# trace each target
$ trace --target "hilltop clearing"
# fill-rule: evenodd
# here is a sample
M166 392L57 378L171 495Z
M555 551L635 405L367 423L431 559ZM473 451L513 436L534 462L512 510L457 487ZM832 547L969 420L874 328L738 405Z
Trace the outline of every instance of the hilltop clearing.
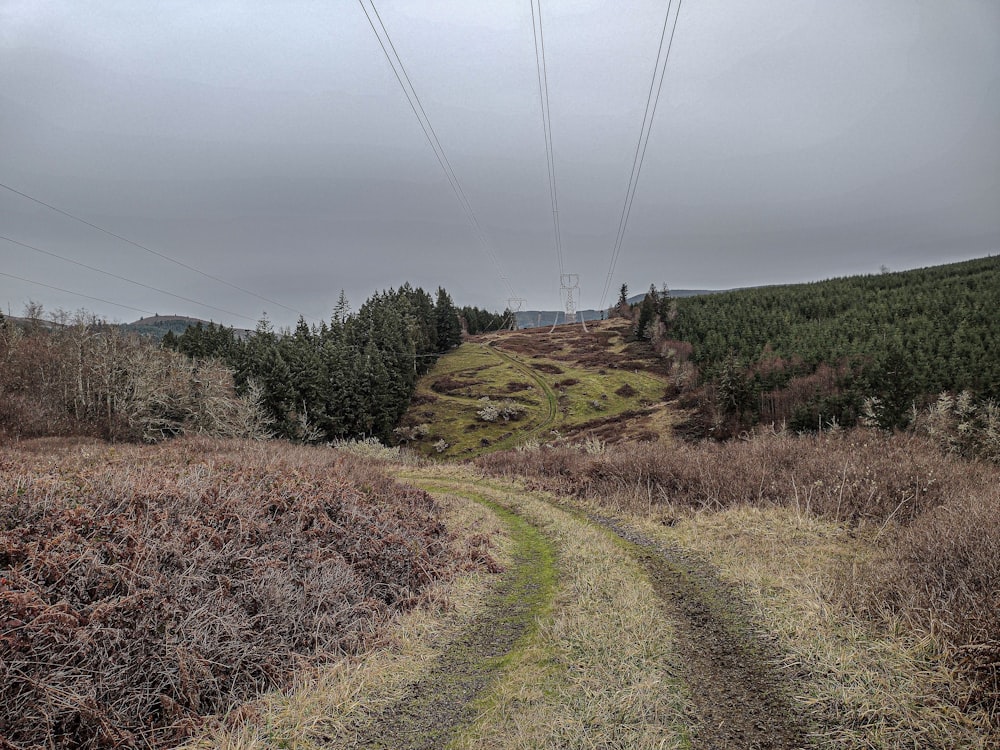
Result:
M588 324L588 331L581 326L564 326L551 333L543 329L489 334L469 340L456 351L445 355L418 384L414 397L395 434L398 440L426 455L461 458L529 442L616 442L629 439L647 441L669 440L672 415L668 404L671 394L667 363L656 356L647 343L629 341L630 323L620 319Z

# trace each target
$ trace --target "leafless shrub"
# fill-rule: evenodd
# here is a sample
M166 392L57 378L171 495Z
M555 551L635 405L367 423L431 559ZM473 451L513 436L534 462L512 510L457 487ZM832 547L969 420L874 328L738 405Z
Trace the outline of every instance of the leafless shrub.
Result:
M488 397L483 397L479 399L480 408L477 411L477 416L481 421L488 422L495 422L499 420L506 422L515 421L521 418L525 411L524 407L511 399L505 399L500 402L494 402Z
M117 440L152 442L188 432L237 437L267 437L270 431L260 403L259 392L252 389L241 399L234 391L232 373L217 362L197 362L112 327L92 323L77 315L76 323L55 328L2 326L0 338L0 431L20 437L55 435L96 435Z
M928 435L947 451L971 458L981 458L1000 464L1000 405L990 399L976 404L969 391L962 391L956 396L949 393L942 393L937 400L915 418L915 427L918 431Z
M1000 493L995 486L992 491L982 490L970 494L956 493L949 502L931 510L906 527L894 527L887 533L880 550L871 563L846 572L843 599L856 609L878 617L888 614L926 632L934 633L948 646L950 660L970 678L974 686L971 701L1000 716L1000 525Z
M9 500L0 506L0 746L97 749L162 747L189 733L205 715L226 711L233 703L287 683L295 671L341 653L363 650L391 611L413 605L425 585L449 569L438 510L426 493L396 484L371 463L332 450L190 439L158 446L110 448L106 444L48 441L0 449L0 493Z
M641 509L648 508L651 494L655 502L704 509L721 509L743 504L790 506L840 521L883 523L890 518L899 523L908 523L925 511L948 501L955 493L986 486L997 480L995 470L943 456L929 440L915 435L888 435L875 431L857 430L818 435L758 434L746 440L672 445L627 443L608 447L601 455L591 455L570 446L535 452L508 451L480 457L476 463L489 473L530 478L552 490Z

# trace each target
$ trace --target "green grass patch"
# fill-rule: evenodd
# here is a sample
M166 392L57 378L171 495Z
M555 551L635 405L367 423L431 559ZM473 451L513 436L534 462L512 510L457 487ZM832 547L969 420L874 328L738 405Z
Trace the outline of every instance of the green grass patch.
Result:
M401 423L400 436L422 455L443 458L470 458L485 452L510 448L527 441L550 442L567 433L573 433L596 421L613 422L622 417L619 428L624 435L628 430L626 415L641 412L662 401L667 385L665 380L641 371L589 368L549 358L519 354L504 350L501 341L499 348L470 342L442 357L419 384L411 406ZM486 397L496 406L508 400L523 411L517 419L484 421L479 415Z

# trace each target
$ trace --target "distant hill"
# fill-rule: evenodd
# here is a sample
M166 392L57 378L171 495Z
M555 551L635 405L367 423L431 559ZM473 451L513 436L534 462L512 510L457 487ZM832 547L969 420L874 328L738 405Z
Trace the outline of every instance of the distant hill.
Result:
M201 323L206 326L208 322L196 318L177 315L171 315L165 316L157 315L143 318L123 326L125 330L144 335L159 341L170 331L177 335L182 334L187 327Z
M190 326L194 326L200 323L204 326L209 325L209 321L187 316L176 315L156 316L146 317L122 326L122 328L159 341L170 331L179 336ZM246 329L234 329L237 338L243 338L251 332Z

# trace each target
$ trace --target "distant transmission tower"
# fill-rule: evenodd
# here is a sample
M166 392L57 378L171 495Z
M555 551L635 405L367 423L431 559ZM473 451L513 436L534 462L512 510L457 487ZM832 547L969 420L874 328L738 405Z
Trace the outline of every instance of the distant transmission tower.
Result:
M560 278L561 296L564 301L565 317L565 322L571 324L576 322L576 313L579 300L579 274L560 274Z
M517 315L521 310L526 301L524 298L508 298L507 307L511 314L510 330L517 330Z

